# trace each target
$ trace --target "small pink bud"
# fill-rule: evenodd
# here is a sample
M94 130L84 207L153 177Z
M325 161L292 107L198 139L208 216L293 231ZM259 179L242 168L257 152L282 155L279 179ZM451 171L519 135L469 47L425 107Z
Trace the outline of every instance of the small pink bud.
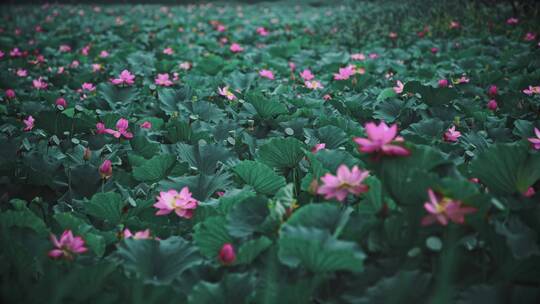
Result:
M432 47L434 48L431 48L431 52L434 54L435 54L440 50L436 47Z
M440 88L444 88L448 87L448 80L446 79L442 79L438 81L438 84Z
M488 90L488 95L494 97L492 96L496 96L498 92L498 89L496 85L491 85Z
M65 108L67 107L67 103L65 99L61 97L57 98L55 103L57 106L61 106Z
M487 103L488 110L489 109L491 110L494 111L498 108L498 104L496 100L493 99L491 100Z
M218 258L221 263L225 265L229 265L233 263L236 259L236 255L235 250L232 244L228 243L225 243L222 247L219 253Z
M151 122L147 121L143 122L140 126L141 128L146 129L151 129L152 127L152 126Z
M7 98L12 99L16 97L15 91L11 89L7 89L5 92Z
M535 193L536 193L534 188L533 187L529 187L523 194L524 196L529 198L535 195Z
M111 177L112 175L112 164L110 160L105 160L99 168L99 172L102 178L103 179L107 179Z

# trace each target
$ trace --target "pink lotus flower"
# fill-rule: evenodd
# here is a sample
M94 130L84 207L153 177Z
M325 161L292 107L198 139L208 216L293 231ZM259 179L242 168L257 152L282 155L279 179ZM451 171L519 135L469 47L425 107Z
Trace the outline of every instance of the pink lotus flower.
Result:
M128 228L127 228L123 230L122 235L124 239L125 239L131 238L139 240L142 239L151 239L150 230L148 229L142 231L138 231L133 234Z
M269 33L266 28L262 27L258 27L256 30L256 31L259 35L265 37L263 36L268 36L269 34Z
M355 74L355 70L354 66L350 65L344 68L340 68L338 73L334 73L334 80L346 80L350 78L351 76Z
M444 134L444 140L450 142L456 142L461 135L461 132L455 130L456 128L457 127L453 126L447 130Z
M534 130L536 137L536 138L532 137L527 139L533 145L533 149L538 150L540 150L540 131L539 129L535 127Z
M349 193L356 195L366 192L370 189L368 186L362 183L369 175L369 171L360 169L356 166L354 166L351 171L347 166L342 164L337 170L336 176L329 173L326 173L321 179L323 184L317 189L317 193L325 196L325 199L335 198L339 201L343 201Z
M107 131L105 132L112 135L116 138L120 138L122 136L127 139L131 139L133 136L133 134L127 130L129 126L129 122L126 118L121 118L117 121L116 126L116 130L108 129L104 130Z
M393 89L396 94L401 94L403 92L404 84L399 80L397 80L396 85Z
M23 69L18 69L16 73L18 75L16 76L22 77L26 77L28 74L27 70Z
M23 119L23 123L25 124L25 128L22 130L26 131L29 131L33 129L34 128L34 124L35 120L32 116L29 116L25 119Z
M33 87L37 89L38 90L43 90L47 89L48 85L42 78L42 77L37 78L39 79L35 79L31 82L33 83Z
M135 75L131 74L128 70L123 70L119 75L119 77L115 79L112 79L111 82L116 85L126 84L127 85L131 85L134 83Z
M80 61L74 60L70 65L71 68L75 68L79 67L80 63L78 62Z
M179 65L180 69L185 70L186 70L186 71L191 69L192 66L191 63L186 61L187 62L183 62Z
M455 21L451 21L450 24L449 28L452 29L459 29L461 26L459 22Z
M225 265L229 265L233 263L236 259L236 255L235 250L232 244L228 243L225 243L220 250L218 255L218 259L221 263Z
M20 57L24 54L18 49L20 48L15 48L10 51L10 56L13 57Z
M421 222L422 226L427 226L437 222L446 227L449 221L459 224L463 224L465 220L465 215L473 213L477 211L477 208L462 206L462 202L445 197L438 198L432 189L428 189L429 202L425 202L424 207L428 212L429 214L424 217Z
M301 78L305 81L309 81L314 79L315 76L312 73L309 69L304 69L300 74Z
M524 196L528 198L533 197L536 193L534 188L532 187L528 187L528 188L523 194Z
M530 96L534 94L540 94L540 86L529 86L528 89L524 89L522 92Z
M457 79L456 83L458 84L469 83L470 81L470 79L468 77L464 76L460 77L459 79Z
M388 36L389 36L390 39L396 39L398 36L399 35L395 32L390 32Z
M379 58L379 55L376 53L370 53L369 56L370 59L375 59Z
M397 136L397 125L393 124L392 126L388 127L385 122L381 121L379 126L372 122L367 123L365 126L366 133L368 138L362 138L358 137L353 140L359 145L358 150L365 153L373 153L377 152L383 155L407 156L411 153L405 148L401 146L393 144L395 142L402 142L403 138Z
M173 55L174 54L174 50L172 48L168 47L169 48L165 48L163 51L163 54L169 55Z
M238 53L244 51L244 47L243 49L238 43L232 43L230 47L230 51L234 53Z
M102 65L100 64L92 64L92 70L93 72L97 72L101 70L102 69Z
M54 259L60 258L64 258L68 260L73 260L75 255L83 253L88 250L85 246L84 248L85 243L83 239L79 236L75 237L71 230L65 230L61 236L59 241L55 235L51 234L50 238L53 245L55 248L49 251L48 256Z
M321 150L325 149L326 145L325 143L319 143L315 145L311 150L312 153L315 153Z
M150 121L147 121L143 122L140 126L141 128L146 129L151 129L152 127L152 123Z
M186 185L179 193L175 190L170 190L166 192L162 191L157 198L157 202L153 206L158 209L159 209L156 213L156 215L166 215L174 211L179 217L183 217L188 219L192 217L194 211L198 205L198 201L192 197L192 195L189 191L188 187Z
M81 54L84 56L88 56L91 46L89 45L86 46L81 49Z
M448 80L446 79L442 79L438 81L438 85L441 89L442 88L448 87Z
M112 175L112 163L111 161L107 159L100 165L99 170L98 170L102 179L107 179L111 177Z
M305 81L305 86L310 89L314 90L318 89L322 89L323 87L323 86L319 81L315 80L310 80L312 81Z
M216 30L219 32L223 32L227 29L226 28L224 25L220 24L218 26L217 24Z
M332 99L331 95L329 94L325 94L323 97L324 100L327 101Z
M536 34L531 32L529 32L524 36L524 40L527 41L532 41L536 39Z
M82 89L82 90L91 92L92 91L93 91L97 88L91 83L85 83L87 82L83 83L81 87Z
M366 58L365 54L361 53L354 53L356 54L351 54L350 57L352 60L356 60L361 61L365 60Z
M260 76L266 78L273 80L274 79L274 75L272 71L264 69L262 70L260 70L259 73Z
M69 45L63 44L65 45L60 45L59 50L61 52L69 52L71 51L71 47Z
M104 124L100 122L96 124L96 131L97 129L96 133L99 134L106 134L107 132L107 130L105 124Z
M174 85L173 84L173 82L168 78L170 77L168 73L163 73L165 74L158 74L156 79L155 77L155 84L161 86L166 86L166 87Z
M2 59L5 55L5 53L4 52L0 50L0 59Z
M514 25L518 24L519 20L519 19L512 17L510 19L509 17L506 21L507 24L510 25Z
M61 97L60 97L56 99L55 104L57 106L63 106L61 107L65 108L67 107L67 103L65 99Z
M487 108L490 110L494 111L498 108L498 104L496 100L493 99L491 100L487 103Z
M496 96L498 93L498 89L496 85L490 85L490 87L488 89L488 95L494 97L492 96Z
M99 57L101 58L105 58L109 57L110 54L105 50L102 50L100 53Z
M432 54L434 54L438 53L439 49L436 47L432 47L431 50Z
M236 98L236 96L230 91L228 86L226 86L222 88L218 87L218 91L219 95L226 97L229 100L235 100Z
M291 72L291 73L295 71L296 69L296 64L293 62L289 62L288 65Z
M5 94L8 99L12 99L16 97L15 91L12 89L7 89L5 92Z

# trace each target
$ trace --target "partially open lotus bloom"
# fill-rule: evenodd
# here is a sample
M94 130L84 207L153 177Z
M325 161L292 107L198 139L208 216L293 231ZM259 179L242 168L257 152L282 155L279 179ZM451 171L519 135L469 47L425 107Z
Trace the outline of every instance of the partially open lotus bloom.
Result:
M155 79L155 84L161 86L172 86L173 84L173 82L168 78L170 77L168 73L164 73L162 74L158 74L156 78Z
M26 77L28 74L27 70L23 69L18 69L16 73L18 75L16 76L22 77Z
M367 192L370 188L362 182L369 176L369 171L359 169L356 165L350 170L346 165L342 164L339 167L335 176L327 172L321 179L322 185L318 187L317 192L319 194L324 195L325 199L335 198L339 201L343 201L349 193L356 195Z
M20 48L15 48L10 51L10 56L13 57L20 57L24 54L18 49Z
M424 207L429 214L424 217L421 222L422 226L427 226L437 222L444 226L446 226L450 221L459 224L464 224L465 220L465 215L473 213L477 211L477 209L473 207L463 206L461 201L454 200L446 197L438 197L432 189L428 189L429 201L424 203Z
M183 62L179 65L180 69L185 70L186 70L186 71L191 69L192 66L191 63L186 61L187 62Z
M498 93L498 89L496 85L490 85L490 87L488 89L488 95L494 97L492 96L496 96Z
M300 74L301 78L305 81L309 81L314 79L315 77L309 69L304 69Z
M385 122L381 122L377 126L374 122L370 122L365 125L365 131L367 135L367 138L358 137L353 139L359 145L358 150L365 153L378 153L385 155L406 156L411 153L405 148L394 143L403 141L403 138L397 136L398 129L396 123L389 127Z
M356 54L351 54L350 56L352 60L356 60L361 61L365 60L366 58L365 54L361 53L354 53Z
M71 230L65 230L58 241L56 236L51 234L50 238L53 245L55 248L49 251L48 256L55 259L63 258L69 260L73 260L76 255L86 252L88 249L84 246L85 244L84 240L78 236L74 236Z
M12 99L16 97L15 91L12 89L7 89L5 92L5 94L8 99Z
M325 94L323 97L324 100L327 101L332 99L332 96L329 94Z
M123 136L123 137L127 139L131 139L133 136L133 134L127 130L129 126L129 122L126 118L121 118L117 121L116 126L116 130L109 129L105 129L106 133L113 135L115 138L119 138Z
M216 30L219 32L223 32L227 29L226 28L224 25L220 24L218 26L217 24Z
M463 76L458 79L456 81L457 84L469 83L470 81L471 80L467 77L465 76Z
M222 88L218 87L218 91L219 95L226 97L229 100L235 100L236 98L236 96L230 91L228 86L226 86Z
M102 179L107 179L111 177L112 175L112 163L111 161L107 159L100 165L99 170L100 175Z
M244 49L237 43L232 43L230 47L230 51L234 53L238 53L243 51Z
M528 141L533 145L533 149L538 150L540 150L540 131L539 129L535 127L534 130L536 137L528 138Z
M311 150L312 153L315 153L321 150L325 149L326 145L325 143L319 143L315 145Z
M25 128L22 130L26 131L29 131L33 129L35 120L32 116L29 116L25 119L23 119L23 123L25 124Z
M92 64L92 70L93 72L97 72L101 70L102 69L102 65L100 64Z
M68 45L63 44L65 45L60 45L59 50L61 52L69 52L71 51L71 47Z
M334 74L334 80L346 80L350 78L351 76L355 74L355 67L351 65L348 66L344 68L339 68L339 72Z
M293 62L289 62L288 65L291 72L294 72L296 69L296 64Z
M438 85L441 89L442 88L448 87L448 80L446 79L442 79L438 81Z
M112 79L111 82L116 85L124 84L128 85L132 85L134 83L135 75L131 74L128 70L123 70L119 75L119 77L115 79Z
M305 86L310 89L314 90L318 89L322 89L323 87L323 86L319 81L315 80L310 80L312 81L305 81Z
M528 187L528 188L523 194L524 196L529 198L534 196L536 193L535 189L532 187Z
M91 83L86 83L86 82L82 84L82 90L86 91L90 91L90 92L95 90L96 89L94 85Z
M529 32L524 36L524 40L527 41L532 41L536 39L536 34L531 32Z
M103 50L102 52L101 50L99 57L104 58L105 58L109 57L109 53L105 50Z
M256 31L257 31L257 33L261 36L268 36L269 34L269 33L266 28L262 27L258 27Z
M146 129L151 129L152 127L152 123L150 121L147 121L143 122L140 126L141 128Z
M229 243L225 243L220 250L219 255L218 253L218 258L221 263L225 265L229 265L233 263L236 259L236 255L235 250L233 245Z
M172 48L168 47L169 48L165 48L163 51L163 54L170 55L174 54L174 50Z
M135 239L149 239L151 238L151 234L149 229L144 230L135 232L134 234L127 228L123 230L122 235L124 239L132 238Z
M447 130L444 134L444 140L450 142L456 142L461 135L461 132L455 130L456 128L457 127L453 126Z
M273 80L274 79L274 75L272 71L264 69L262 70L260 70L259 73L260 76L266 78Z
M514 25L518 24L519 20L519 19L512 17L508 19L507 18L506 23L509 25Z
M540 94L540 86L529 86L528 88L521 91L527 95L532 96L534 94Z
M498 104L496 100L492 99L493 100L490 100L487 104L488 109L494 111L498 108Z
M160 192L160 194L157 198L157 202L153 206L158 209L159 209L156 213L156 215L166 215L174 211L179 217L187 218L188 219L192 217L194 212L198 205L198 201L192 197L192 195L189 191L188 187L186 186L179 192L172 189L168 191Z
M403 92L404 84L399 80L397 80L396 85L393 89L396 94L401 94Z
M48 85L43 79L42 77L37 78L39 79L35 79L31 82L33 83L33 87L37 89L38 90L42 90L47 89Z

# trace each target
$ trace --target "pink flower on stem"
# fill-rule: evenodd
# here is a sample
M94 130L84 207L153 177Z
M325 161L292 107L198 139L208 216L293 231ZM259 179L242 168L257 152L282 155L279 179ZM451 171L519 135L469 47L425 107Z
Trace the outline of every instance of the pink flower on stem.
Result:
M498 108L498 104L496 100L492 99L493 100L489 100L489 102L487 104L487 108L492 111L494 111Z
M376 152L385 155L406 156L411 153L405 148L401 146L393 144L395 142L402 142L403 138L397 136L398 129L396 123L389 127L385 122L381 122L377 126L374 122L370 122L365 125L365 130L368 138L364 138L358 137L353 139L359 145L358 150L365 153L374 153Z
M514 25L518 24L519 20L519 19L512 17L510 19L509 17L506 21L506 24L510 25Z
M498 89L496 85L490 85L490 87L488 89L488 95L492 97L496 96L498 93Z
M12 99L16 97L16 93L15 92L13 89L7 89L5 92L5 94L8 99Z
M168 73L164 73L162 74L158 74L156 78L155 79L155 84L161 86L166 86L166 87L174 85L173 84L173 82L168 78L170 77Z
M134 83L135 75L131 74L128 70L123 70L119 75L119 77L115 79L112 79L111 82L116 85L126 84L127 85L131 85Z
M442 88L448 87L448 80L446 79L442 79L438 81L438 85L441 89Z
M135 239L149 239L151 238L150 231L149 229L144 230L135 232L134 234L127 228L123 230L122 235L124 239L132 238Z
M238 53L244 51L244 47L243 49L238 43L232 43L230 47L230 51L234 53Z
M311 150L312 153L315 153L321 150L325 149L326 145L325 143L319 143L315 145Z
M107 179L111 177L112 175L112 163L111 161L107 159L100 165L99 170L98 170L102 179Z
M404 84L399 80L397 80L396 85L393 89L396 94L401 94L403 92Z
M67 106L67 102L64 98L60 97L56 99L55 104L57 106L62 106L64 108L68 107Z
M369 176L369 171L360 169L356 166L354 166L351 171L346 165L342 164L338 168L335 176L327 172L322 178L321 176L322 185L317 188L317 193L325 196L325 199L335 198L339 201L343 201L347 196L350 193L356 196L369 190L369 187L362 182Z
M218 87L218 91L219 95L226 97L229 100L235 100L237 97L230 91L228 86L226 86L222 88Z
M55 248L49 251L48 256L55 259L62 258L69 260L73 260L75 255L83 253L89 250L84 246L85 244L84 240L80 236L75 237L71 230L65 230L61 236L59 241L55 235L51 234L50 238L53 245Z
M421 222L422 226L427 226L437 222L444 226L446 226L450 221L459 224L464 224L465 219L465 215L473 213L477 211L477 209L473 207L462 206L462 202L445 197L438 198L432 189L428 189L429 202L424 202L424 208L430 213L424 217Z
M262 77L267 78L273 80L274 80L274 75L272 71L264 69L263 69L259 71L259 75Z
M174 54L174 50L172 48L168 47L169 48L165 48L163 51L163 54L169 55L173 55Z
M355 74L355 70L354 66L350 65L344 68L339 68L339 71L340 72L332 74L334 75L334 80L346 80L348 79Z
M38 90L43 90L47 89L48 85L43 79L42 77L37 78L39 79L35 79L31 82L33 83L33 87L37 89Z
M229 243L225 243L220 250L218 255L218 259L221 263L225 265L229 265L233 263L236 259L236 255L235 250L233 245Z
M309 81L314 79L315 77L309 69L304 69L300 74L301 78L305 81Z
M140 126L141 128L146 129L151 129L152 127L152 123L150 121L147 121L143 122Z
M534 94L540 94L540 86L529 86L528 88L521 91L527 95L532 96Z
M379 55L376 53L370 53L369 56L370 59L375 59L379 58Z
M131 139L133 136L133 134L127 130L129 126L129 122L126 118L121 118L117 121L116 126L116 130L108 129L104 130L107 131L105 132L112 135L116 138L120 138L122 136L127 139Z
M356 54L351 54L350 57L352 60L356 60L361 61L365 60L366 58L365 54L361 53L354 53Z
M85 83L87 82L83 83L81 87L83 91L88 91L90 92L95 90L97 88L91 83Z
M323 86L319 81L315 80L310 80L312 81L305 81L305 86L310 89L314 90L318 89L322 89L323 87Z
M456 142L461 135L461 132L455 130L456 128L457 127L453 126L447 130L444 134L444 140L450 142Z
M198 205L198 201L192 197L192 195L189 191L188 186L182 188L180 192L172 189L168 191L162 191L157 198L157 202L153 206L158 209L159 209L156 213L156 215L166 215L174 211L179 217L187 218L188 219L192 217L194 211Z
M269 34L269 33L266 28L262 27L258 27L256 30L256 31L259 35L265 37L263 36L268 36Z
M539 129L535 127L534 130L536 137L536 138L534 137L528 138L528 140L532 145L534 150L540 150L540 131Z
M22 130L26 131L29 131L33 129L34 128L34 124L35 120L32 116L29 116L25 119L23 119L23 123L25 124L25 128Z

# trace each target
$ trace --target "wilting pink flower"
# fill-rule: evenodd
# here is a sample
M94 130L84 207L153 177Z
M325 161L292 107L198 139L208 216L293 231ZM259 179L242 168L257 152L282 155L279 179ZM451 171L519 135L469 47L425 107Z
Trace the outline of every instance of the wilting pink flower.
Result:
M489 100L489 102L487 104L487 108L490 110L494 111L498 108L498 104L496 100L492 99L493 100Z
M531 32L529 32L524 36L524 40L527 41L532 41L536 39L536 34Z
M312 81L305 81L305 83L304 83L307 88L314 90L318 89L322 89L323 87L323 86L319 81L315 80L310 80Z
M8 99L12 99L16 97L15 91L12 89L7 89L5 92L5 94Z
M528 188L523 194L524 196L529 198L535 195L536 193L534 188L532 187L528 187Z
M325 143L319 143L315 145L311 150L312 153L315 153L321 150L325 149L326 145Z
M135 75L131 74L128 70L123 70L119 75L119 77L115 79L112 79L111 82L116 85L124 84L128 85L132 85L134 83Z
M510 19L509 17L506 21L507 24L510 25L514 25L518 24L519 20L519 19L512 17Z
M438 53L439 49L436 47L432 47L431 50L432 53L434 54Z
M178 66L182 69L188 71L186 70L190 70L192 66L190 62L183 62Z
M523 90L522 92L530 96L534 94L540 94L540 86L529 86L528 88Z
M460 23L456 21L451 21L450 24L449 28L452 29L457 29L461 27Z
M356 54L351 54L350 57L352 60L356 60L361 61L365 60L366 58L365 54L361 53L354 53Z
M34 88L39 89L37 90L47 89L48 85L43 79L42 77L37 78L39 79L35 79L32 81Z
M152 127L152 123L150 121L147 121L143 122L140 126L141 128L146 129L151 129Z
M65 99L61 97L60 97L56 99L55 103L57 106L61 106L65 108L67 107L67 103Z
M266 78L273 80L274 79L274 75L272 71L264 69L262 70L260 70L259 73L260 76Z
M311 80L315 77L309 69L304 69L300 74L301 78L305 81L309 81Z
M81 90L92 92L90 91L94 91L96 89L94 85L91 83L85 83L87 82L83 83L81 87L83 89Z
M355 74L355 70L354 66L350 65L344 68L339 68L339 72L338 73L334 73L334 80L346 80L350 78L351 76Z
M532 144L534 149L536 150L540 150L540 131L539 129L535 127L534 130L536 137L535 139L534 137L528 138L528 141Z
M98 170L100 174L102 179L107 179L111 177L112 175L112 163L111 161L107 159L100 165L99 170Z
M288 65L290 69L291 72L294 72L296 69L296 64L293 62L289 62Z
M258 27L256 31L260 36L268 36L269 34L269 33L266 28L262 27Z
M447 130L444 134L444 140L450 142L456 142L461 135L461 132L455 130L456 128L457 127L453 126Z
M369 176L369 171L360 169L356 166L354 166L351 171L346 165L342 164L337 170L336 176L329 173L326 173L321 179L323 184L317 189L317 193L325 196L325 199L335 198L339 201L343 201L347 196L349 192L355 196L368 191L369 187L362 182Z
M105 58L109 57L110 53L109 55L108 51L104 50L103 49L100 53L99 57L104 58Z
M88 249L84 247L85 243L83 239L79 236L75 237L71 230L65 230L61 236L59 241L55 235L51 234L50 238L53 245L55 248L49 251L48 256L55 259L60 258L64 258L68 260L72 260L76 254L80 254L86 252Z
M163 190L157 198L157 202L153 206L158 209L159 209L156 213L156 215L166 215L174 211L179 217L183 217L188 219L192 217L194 211L198 205L198 201L192 197L192 195L189 191L188 186L182 188L180 192L172 189L165 192Z
M120 138L122 136L127 139L131 139L133 136L133 134L127 130L129 126L129 122L126 118L121 118L117 121L116 126L116 130L108 129L104 130L107 131L105 132L112 135L116 138Z
M230 47L230 51L234 53L238 53L244 51L244 49L237 43L232 43Z
M69 45L63 44L64 45L60 45L59 50L61 52L69 52L71 51L71 47Z
M395 32L390 32L388 36L389 36L390 39L396 39L398 36L399 35Z
M26 131L29 131L33 129L35 120L32 116L29 116L25 119L23 119L23 123L25 124L25 128L22 130Z
M401 94L403 92L404 84L399 80L397 80L396 85L393 89L396 94Z
M470 81L470 79L468 77L464 76L460 77L459 79L457 79L456 83L458 84L469 83Z
M218 87L218 91L219 95L226 97L229 100L235 100L236 98L236 96L230 91L228 86L226 86L222 88Z
M149 229L144 230L135 232L134 234L127 228L123 230L122 234L124 239L132 238L135 239L149 239L151 238Z
M16 76L22 77L26 77L28 74L27 70L23 69L18 69L16 73L18 75Z
M395 142L402 142L403 138L397 136L398 129L396 123L389 127L382 120L378 126L372 122L367 123L365 126L366 133L368 138L364 138L358 137L353 139L359 146L358 148L360 152L369 153L379 152L384 155L389 155L406 156L411 153L405 148L401 146L393 144Z
M168 47L169 48L165 48L163 51L163 54L169 55L173 55L174 54L174 50L172 48Z
M236 255L235 250L232 244L228 243L225 243L220 250L218 256L219 261L223 264L225 265L229 265L233 263L236 259Z
M13 57L20 57L24 54L18 49L20 48L15 48L10 51L10 56Z
M448 87L448 80L446 79L442 79L438 81L438 83L439 87L443 88Z
M473 207L462 206L462 202L445 197L438 198L432 189L428 189L429 202L425 202L424 208L430 213L423 218L421 224L425 226L438 222L445 227L450 220L451 221L458 224L463 224L465 220L465 215L473 213L477 211L477 209Z
M496 96L498 92L498 89L496 85L490 85L490 87L488 89L488 95L494 97L492 96Z
M156 78L155 79L155 83L156 85L165 86L172 86L173 84L173 82L168 78L170 77L168 73L164 73L162 74L158 74Z

